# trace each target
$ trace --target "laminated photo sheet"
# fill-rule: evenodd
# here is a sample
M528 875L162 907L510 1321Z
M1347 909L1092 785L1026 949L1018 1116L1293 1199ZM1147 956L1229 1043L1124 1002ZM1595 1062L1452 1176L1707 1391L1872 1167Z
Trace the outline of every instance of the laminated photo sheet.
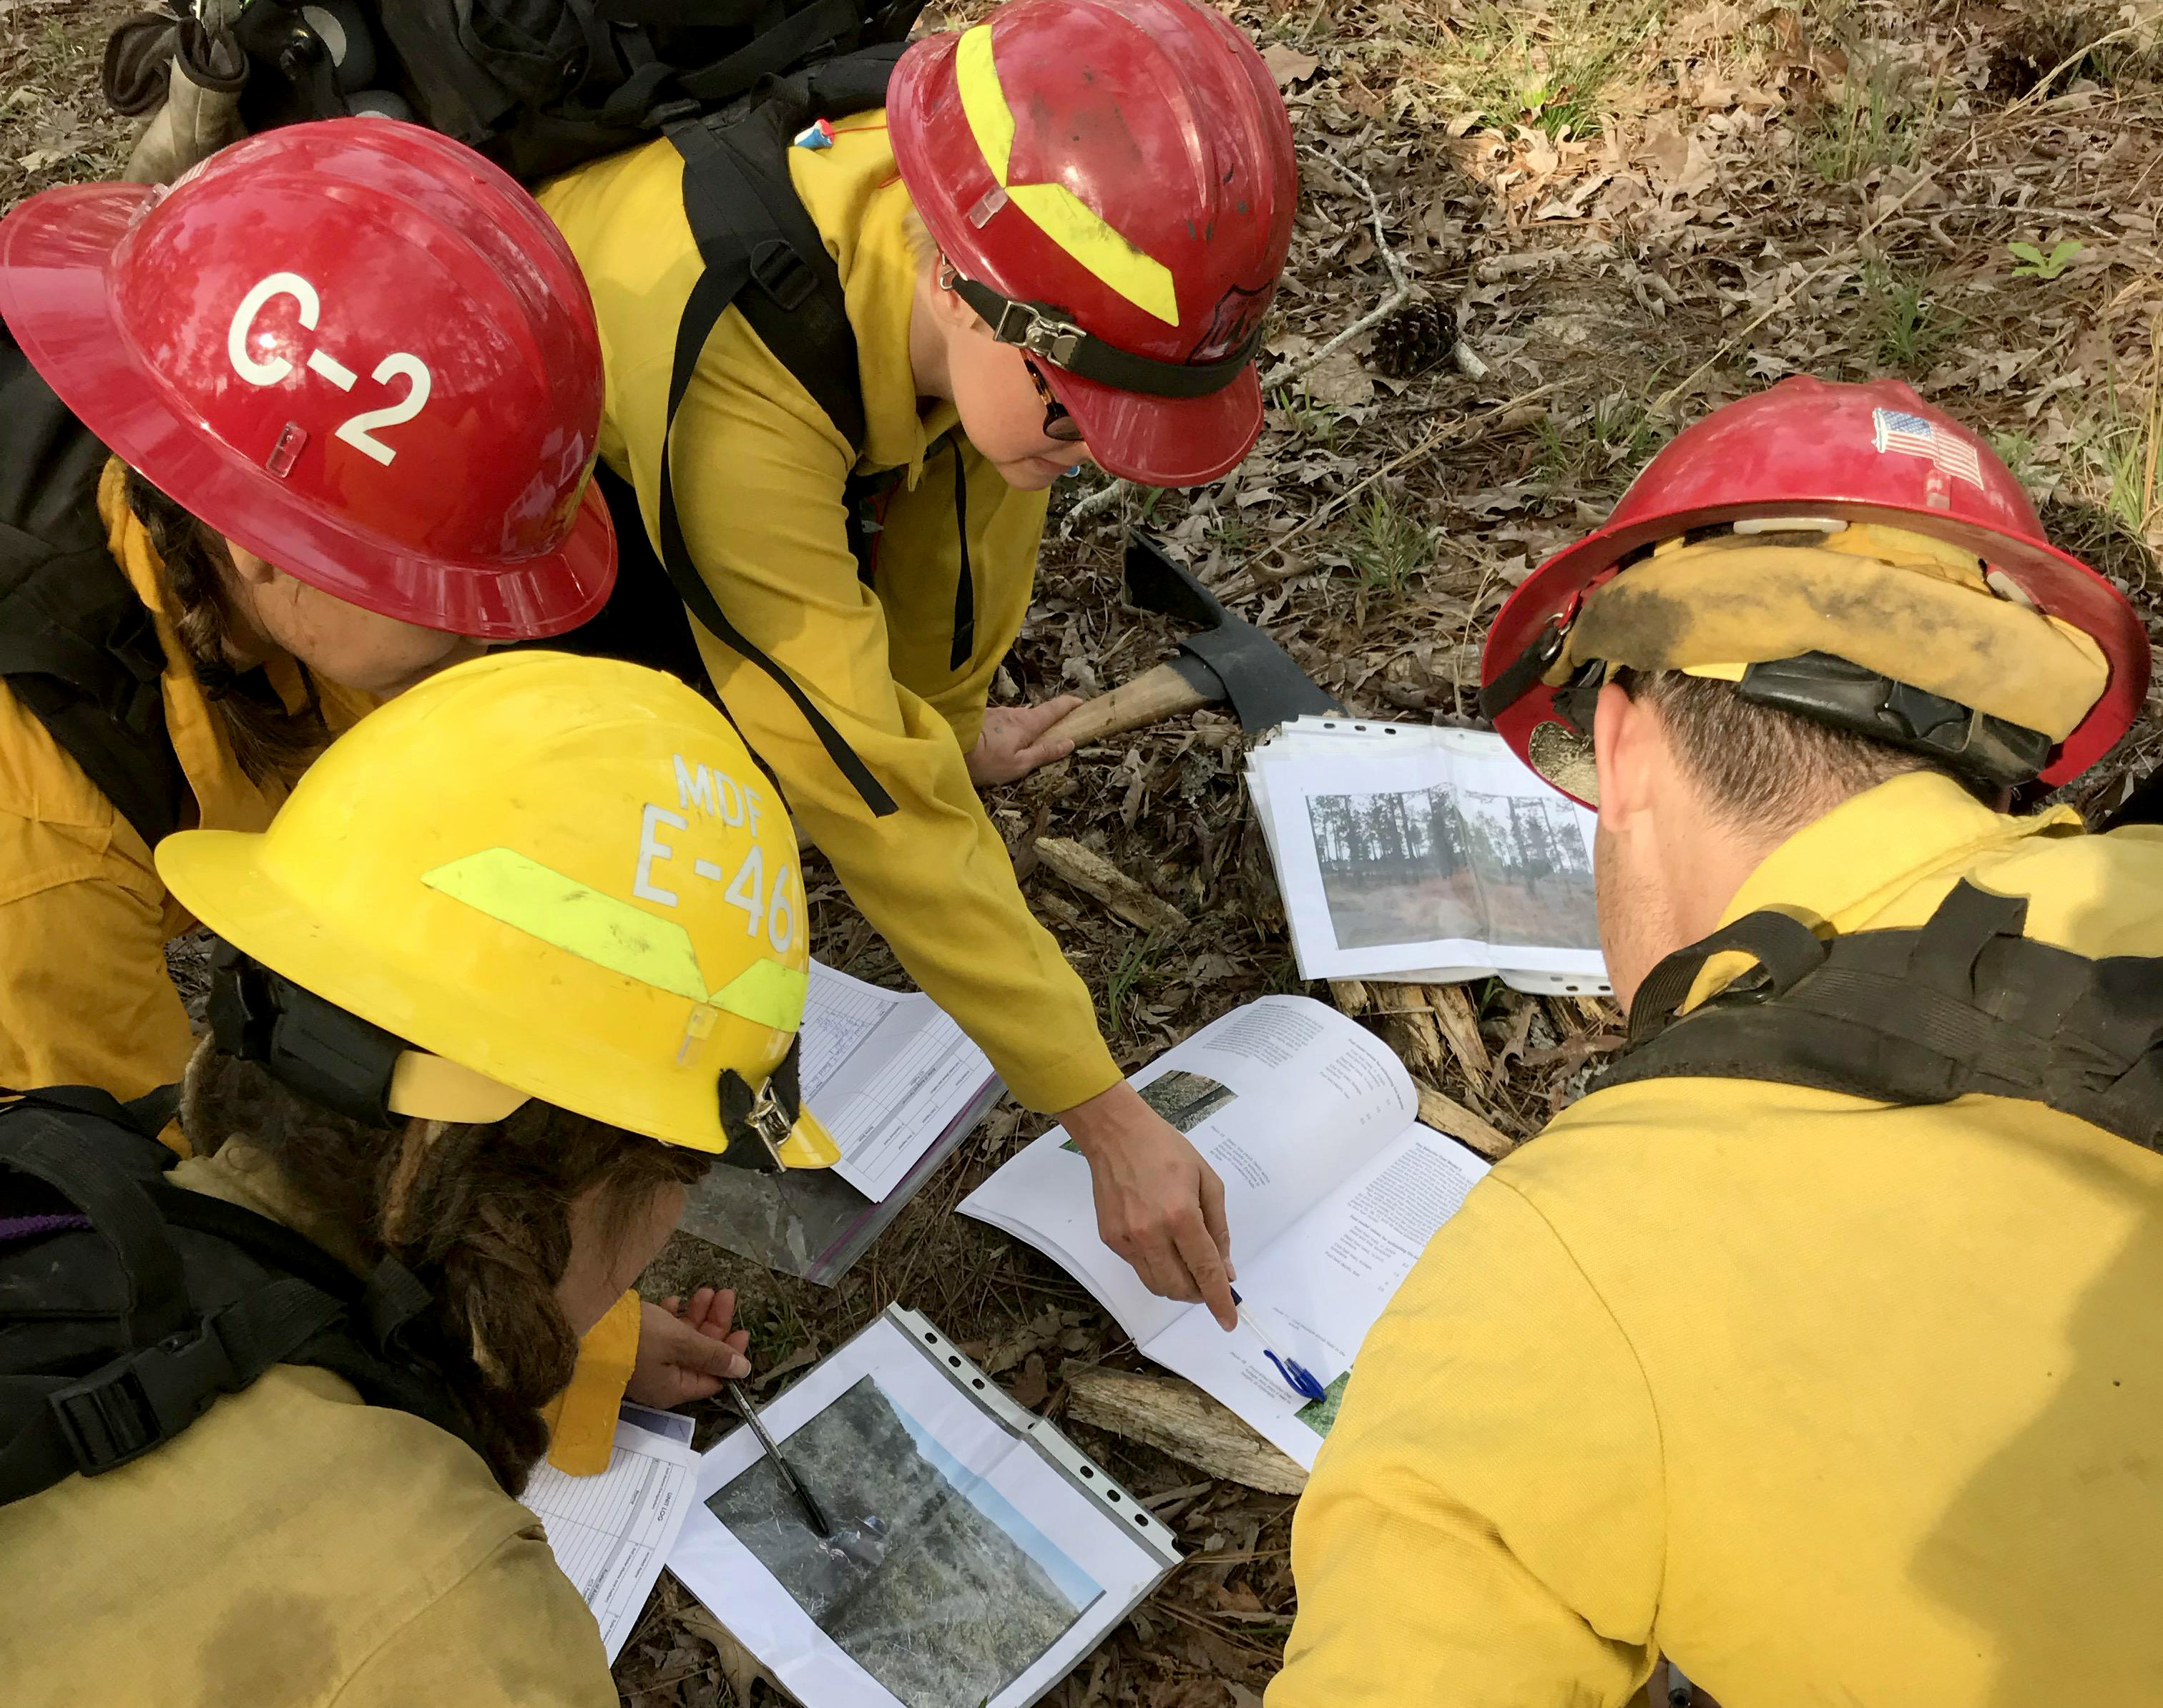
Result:
M1592 866L1594 815L1551 788L1491 733L1307 717L1291 725L1251 755L1249 769L1303 976L1444 982L1497 975L1522 990L1594 994L1610 989L1599 946Z
M748 1428L738 1428L699 1461L693 1505L668 1564L672 1572L808 1708L1026 1708L1097 1645L1179 1560L1171 1533L1050 1424L1017 1406L919 1316L894 1307L808 1373L761 1415L837 1528L830 1545L817 1539Z
M1302 1466L1312 1468L1359 1345L1427 1243L1489 1168L1458 1142L1417 1123L1417 1092L1402 1064L1378 1037L1337 1011L1307 998L1273 995L1224 1014L1132 1077L1140 1096L1191 1141L1223 1181L1239 1295L1276 1349L1303 1365L1326 1386L1324 1400L1308 1402L1292 1391L1249 1328L1224 1331L1202 1305L1159 1298L1097 1235L1087 1162L1057 1127L1034 1141L971 1194L961 1209L1034 1245L1083 1282L1148 1356L1202 1388Z
M832 1286L996 1103L1003 1089L986 1056L927 994L887 990L814 961L802 1026L801 1082L805 1102L825 1125L843 1155L834 1169L768 1174L716 1167L691 1191L681 1225L684 1231L780 1272Z

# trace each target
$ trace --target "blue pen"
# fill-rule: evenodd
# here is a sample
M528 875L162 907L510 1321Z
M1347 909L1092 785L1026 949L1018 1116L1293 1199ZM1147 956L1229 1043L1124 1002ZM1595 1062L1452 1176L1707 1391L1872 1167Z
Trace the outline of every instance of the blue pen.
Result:
M1326 1398L1326 1389L1317 1378L1298 1362L1284 1355L1275 1348L1253 1315L1249 1312L1236 1289L1231 1290L1239 1319L1260 1342L1266 1355L1294 1391L1304 1400L1317 1402Z

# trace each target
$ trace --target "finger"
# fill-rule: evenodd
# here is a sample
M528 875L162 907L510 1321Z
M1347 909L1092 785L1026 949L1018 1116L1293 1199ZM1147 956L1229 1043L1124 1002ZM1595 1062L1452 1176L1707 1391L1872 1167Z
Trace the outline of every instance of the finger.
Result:
M681 1300L678 1296L670 1296L659 1302L659 1307L673 1316L679 1316L683 1314L680 1308Z
M750 1337L748 1329L739 1329L727 1335L724 1343L739 1354L746 1357L747 1365L747 1350Z
M1056 724L1083 702L1081 695L1068 693L1028 709L1020 720L1028 737L1032 740Z
M1199 1217L1183 1218L1176 1226L1176 1250L1197 1291L1186 1296L1204 1300L1219 1326L1228 1331L1237 1327L1237 1309L1231 1297L1229 1278L1219 1248Z
M1236 1280L1236 1270L1231 1260L1231 1247L1224 1190L1221 1177L1205 1163L1202 1169L1200 1182L1200 1204L1205 1228L1223 1260L1228 1281Z
M1143 1248L1135 1268L1150 1290L1161 1297L1184 1302L1194 1302L1201 1297L1189 1272L1190 1265L1182 1259L1176 1238L1168 1229L1160 1229ZM1202 1237L1197 1221L1197 1237Z
M672 1360L689 1376L704 1376L716 1385L722 1380L739 1379L749 1374L749 1361L741 1349L730 1346L725 1340L710 1338L702 1333L689 1339L680 1349L673 1349Z

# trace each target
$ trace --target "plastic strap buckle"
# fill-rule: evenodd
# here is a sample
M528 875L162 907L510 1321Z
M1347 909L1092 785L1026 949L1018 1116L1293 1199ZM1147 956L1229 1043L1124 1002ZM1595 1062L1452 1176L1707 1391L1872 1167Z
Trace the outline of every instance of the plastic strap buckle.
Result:
M816 276L792 245L782 238L774 238L761 244L750 259L751 278L784 311L797 311L811 297L816 287Z
M197 1333L173 1338L123 1356L89 1376L48 1396L48 1405L81 1474L96 1475L138 1458L181 1433L217 1396L241 1386L233 1358L219 1332L219 1313L205 1319Z

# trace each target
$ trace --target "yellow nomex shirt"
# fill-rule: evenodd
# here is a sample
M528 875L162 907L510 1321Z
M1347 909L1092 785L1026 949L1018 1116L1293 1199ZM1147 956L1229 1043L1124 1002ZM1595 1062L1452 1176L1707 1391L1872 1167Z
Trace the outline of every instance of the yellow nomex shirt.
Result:
M1700 1079L1649 1081L1594 1093L1491 1171L1434 1240L1366 1343L1294 1524L1299 1614L1268 1708L1449 1704L1449 1708L1592 1708L1626 1702L1662 1651L1730 1708L2136 1708L2163 1699L2163 1156L2037 1103L1978 1097L1904 1109L1783 1085ZM1989 892L2029 896L2028 935L2089 956L2163 956L2163 831L2084 836L2069 811L2019 821L1991 813L1944 778L1911 774L1848 802L1778 848L1743 885L1722 923L1774 904L1842 930L1919 926L1962 875Z
M779 686L700 629L698 640L713 680L746 741L777 776L802 832L829 857L853 903L891 945L905 969L986 1052L1016 1098L1037 1110L1062 1110L1108 1088L1122 1077L1098 1032L1092 998L1023 899L1008 851L967 775L965 752L977 740L991 684L1028 610L1047 496L1014 490L961 434L951 404L919 405L909 349L919 263L881 110L839 121L831 149L789 150L793 183L837 265L856 343L867 435L862 458L734 308L715 327L691 379L673 431L673 488L691 558L731 621L803 688L898 806L875 818ZM677 325L702 265L682 207L683 157L666 139L573 170L538 193L579 261L596 305L606 372L602 458L636 487L649 535L657 532L659 462ZM876 570L867 588L848 543L851 473L891 477L877 509ZM973 598L973 643L958 668L952 659L965 541Z

